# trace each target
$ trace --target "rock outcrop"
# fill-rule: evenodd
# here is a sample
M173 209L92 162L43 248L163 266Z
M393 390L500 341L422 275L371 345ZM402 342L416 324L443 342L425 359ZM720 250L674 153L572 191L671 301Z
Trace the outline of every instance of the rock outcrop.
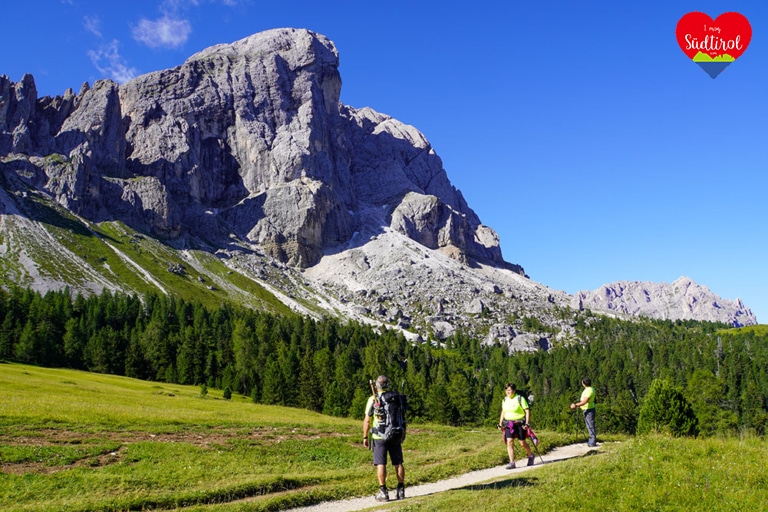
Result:
M135 228L168 239L228 237L232 232L244 241L260 245L270 256L300 269L315 264L326 249L346 243L370 218L360 213L373 208L387 210L386 225L431 248L439 249L464 262L481 261L523 272L522 268L503 261L496 233L482 223L449 181L440 160L424 136L414 128L367 108L355 109L339 103L341 82L337 49L326 37L307 30L275 29L233 43L215 46L194 55L179 67L147 74L121 85L105 80L83 88L76 96L70 89L62 97L38 99L33 78L26 74L18 84L0 76L0 155L5 155L2 172L16 174L29 185L50 194L58 203L93 221L120 219Z
M592 309L598 311L616 312L632 316L641 316L659 319L699 320L725 323L738 327L757 323L755 315L739 299L733 300L723 299L713 293L705 286L699 285L687 277L681 277L671 283L632 282L624 281L603 285L595 291L580 291L571 299L571 307L575 309Z

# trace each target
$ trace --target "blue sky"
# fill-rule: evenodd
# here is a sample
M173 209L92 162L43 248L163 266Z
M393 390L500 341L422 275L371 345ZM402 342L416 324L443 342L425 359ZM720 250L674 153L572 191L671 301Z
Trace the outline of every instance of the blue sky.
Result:
M498 231L505 260L522 265L533 280L572 293L620 280L670 282L684 274L727 299L741 298L763 323L768 322L768 224L768 42L768 3L739 1L611 1L460 2L424 0L417 2L206 0L143 1L31 0L7 3L0 18L0 72L17 82L26 72L35 76L39 95L57 95L103 77L123 81L140 74L179 65L192 54L214 44L228 43L269 28L301 26L327 35L340 50L341 102L358 108L368 106L414 126L425 134L443 161L446 173L484 223ZM733 10L748 17L754 34L746 52L714 80L684 55L675 38L676 21L692 10L715 16Z

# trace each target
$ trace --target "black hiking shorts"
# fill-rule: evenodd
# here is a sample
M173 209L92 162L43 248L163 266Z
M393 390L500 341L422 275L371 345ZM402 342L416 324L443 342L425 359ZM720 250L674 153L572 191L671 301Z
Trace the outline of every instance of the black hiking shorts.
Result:
M373 465L387 465L387 455L388 453L391 460L392 465L396 466L403 464L403 458L402 445L400 440L383 441L379 439L373 439Z
M503 420L507 423L504 424L504 437L505 441L516 438L522 441L527 438L527 434L525 428L523 427L524 423L523 421L511 420Z

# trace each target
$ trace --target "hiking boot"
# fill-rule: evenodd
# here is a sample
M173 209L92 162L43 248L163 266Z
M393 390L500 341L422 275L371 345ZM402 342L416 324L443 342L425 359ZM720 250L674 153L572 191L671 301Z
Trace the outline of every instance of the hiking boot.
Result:
M375 496L375 500L381 502L385 502L389 501L389 497L388 492L386 489L380 489L379 493Z
M532 455L527 458L527 466L533 466L535 463L535 457Z
M396 499L399 500L405 499L405 494L404 487L402 487L398 486L396 492Z
M509 463L506 467L506 469L511 470L516 468L516 464L513 462L511 463Z

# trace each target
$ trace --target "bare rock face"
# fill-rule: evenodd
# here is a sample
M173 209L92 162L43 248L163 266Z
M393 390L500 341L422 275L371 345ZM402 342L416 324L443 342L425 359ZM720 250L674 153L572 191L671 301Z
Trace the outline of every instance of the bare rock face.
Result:
M263 246L269 254L294 266L307 266L318 259L324 246L344 242L352 233L348 204L351 200L343 182L348 181L348 169L344 159L335 159L339 153L334 142L339 123L339 95L341 82L338 72L338 55L333 44L324 37L305 30L275 30L255 35L230 45L215 46L190 57L181 67L142 76L120 87L121 104L129 125L126 134L130 148L126 163L131 174L155 177L166 186L172 212L184 212L169 218L160 216L171 236L185 234L206 211L223 224L221 229Z
M687 277L681 277L670 284L666 283L634 282L623 281L604 285L595 291L582 291L575 294L571 301L571 306L575 309L591 309L599 311L616 312L633 316L642 316L658 319L686 319L727 323L736 327L758 324L755 315L739 299L733 300L723 299L713 293L705 286L699 285Z
M516 352L534 352L540 350L547 350L551 347L549 341L545 336L534 333L518 333L511 327L506 325L500 324L491 327L487 336L483 341L483 345L490 345L499 344L506 347L510 355Z
M179 67L143 75L120 86L110 81L99 81L75 95L70 89L62 97L38 99L33 78L26 74L18 84L0 76L0 151L2 172L16 174L28 184L53 196L60 204L93 221L120 219L133 227L166 238L201 237L209 240L234 234L242 240L260 245L267 254L298 268L315 264L327 249L349 242L355 233L367 229L380 229L364 211L384 210L391 228L431 248L440 249L462 262L481 261L505 267L524 275L523 268L503 262L497 235L481 222L449 181L437 154L418 130L368 108L358 110L339 104L340 83L338 50L326 37L307 30L275 29L233 43L215 46L194 55Z
M498 237L492 229L482 225L461 194L450 183L439 158L425 137L414 128L368 108L357 110L346 108L345 113L353 122L349 136L352 146L357 149L352 155L350 170L356 195L361 200L377 206L386 206L391 213L390 227L432 249L443 249L446 254L465 262L469 258L507 266L501 255ZM512 265L511 269L523 274L523 268Z

